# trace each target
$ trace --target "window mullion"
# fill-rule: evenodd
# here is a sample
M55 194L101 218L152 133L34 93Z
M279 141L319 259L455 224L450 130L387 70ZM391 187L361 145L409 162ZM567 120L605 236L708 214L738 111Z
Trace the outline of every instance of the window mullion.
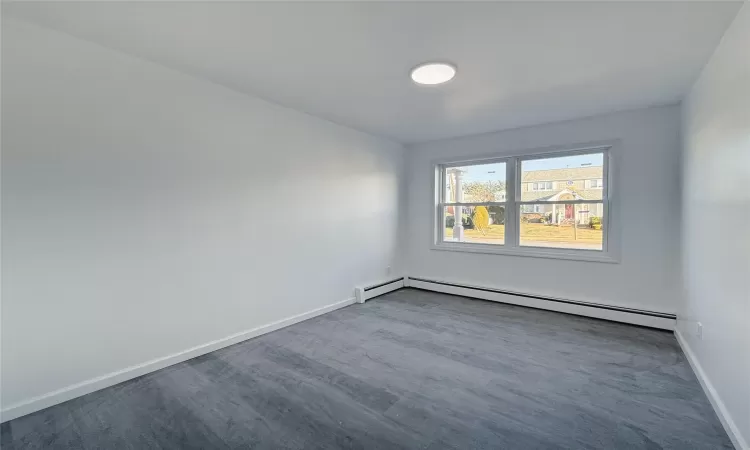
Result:
M458 203L455 202L451 203L444 203L443 206L461 206L465 207L486 206L486 207L493 206L504 206L507 202L460 202Z
M518 158L510 158L506 166L506 196L505 219L505 243L507 247L518 247L517 200L516 190L517 186L516 177L518 165Z
M545 200L541 201L538 200L534 201L529 201L517 202L518 205L533 205L556 204L587 204L602 203L605 201L601 199L584 199L580 200L561 200L549 201Z
M436 203L436 207L433 213L433 218L435 226L434 231L434 239L436 244L442 243L444 240L444 220L443 205L445 201L445 188L446 184L445 175L445 167L439 164L436 168L436 172L433 179L435 180L437 191L437 193L433 193Z

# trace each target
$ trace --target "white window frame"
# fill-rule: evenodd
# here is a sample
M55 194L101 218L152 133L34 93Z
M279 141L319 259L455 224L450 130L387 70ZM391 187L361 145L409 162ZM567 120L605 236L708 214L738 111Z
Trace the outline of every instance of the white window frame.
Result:
M502 255L562 259L597 262L618 263L620 255L619 238L619 225L616 212L617 208L614 184L616 180L613 163L620 142L613 141L597 145L560 147L529 150L509 155L488 155L472 158L434 161L433 168L435 173L433 191L434 198L433 231L432 249L476 253L486 253ZM521 201L521 181L517 179L521 174L521 161L588 154L603 153L602 201L575 200L552 202L558 204L602 204L603 212L603 235L602 250L550 248L546 247L520 246L520 235L519 218L522 205L543 203L533 201L527 202ZM506 202L462 203L448 203L444 201L445 191L444 169L452 167L497 163L506 163ZM444 207L449 205L461 206L500 205L505 207L505 238L503 244L490 244L466 242L444 241Z

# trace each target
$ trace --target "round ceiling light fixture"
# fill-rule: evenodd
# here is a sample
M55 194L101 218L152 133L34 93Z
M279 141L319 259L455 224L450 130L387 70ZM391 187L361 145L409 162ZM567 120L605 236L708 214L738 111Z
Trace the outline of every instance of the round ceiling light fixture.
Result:
M415 83L425 85L438 85L449 81L455 77L456 73L456 66L452 64L443 62L429 62L418 65L411 72L411 78Z

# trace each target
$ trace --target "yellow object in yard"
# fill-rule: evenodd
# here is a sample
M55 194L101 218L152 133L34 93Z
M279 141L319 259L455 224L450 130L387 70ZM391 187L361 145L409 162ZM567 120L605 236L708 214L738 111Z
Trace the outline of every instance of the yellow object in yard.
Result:
M474 228L479 231L485 236L490 227L489 219L489 214L487 208L484 206L478 206L474 208L473 220Z

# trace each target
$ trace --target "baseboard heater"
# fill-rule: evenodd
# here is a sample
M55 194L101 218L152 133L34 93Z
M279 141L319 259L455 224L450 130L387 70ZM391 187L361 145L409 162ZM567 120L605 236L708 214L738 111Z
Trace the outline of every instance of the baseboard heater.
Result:
M676 315L672 314L629 308L614 306L535 295L484 287L413 277L407 277L405 285L414 288L457 295L504 303L530 307L619 322L673 331L675 327Z
M367 300L404 287L404 277L400 277L392 280L377 284L363 287L357 287L355 290L355 296L358 303L363 303Z

